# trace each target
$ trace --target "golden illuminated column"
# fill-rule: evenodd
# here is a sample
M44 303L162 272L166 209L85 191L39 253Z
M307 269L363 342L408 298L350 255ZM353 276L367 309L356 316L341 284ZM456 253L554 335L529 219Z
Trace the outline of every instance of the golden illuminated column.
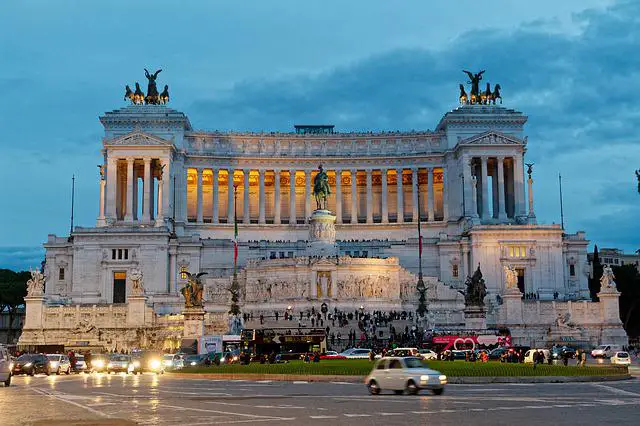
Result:
M372 179L372 169L366 169L366 209L367 207L366 216L366 222L369 224L373 223L373 202Z
M152 182L151 169L151 158L144 158L143 161L144 165L143 200L143 211L142 218L143 222L150 222L151 218L151 188L153 184Z
M482 219L489 219L489 208L488 185L488 170L487 165L488 159L486 156L482 156L481 159L482 196Z
M296 194L295 190L296 172L295 168L289 171L290 177L290 197L289 195L290 202L289 225L294 224L293 225L297 224L296 211Z
M385 224L389 222L388 217L388 199L387 201L388 193L388 176L387 169L381 169L381 181L382 185L381 194L381 213L382 215L381 222Z
M280 170L274 170L274 224L281 224L281 181Z
M419 214L418 195L418 168L412 168L412 221L416 224L418 221Z
M266 224L265 209L265 170L263 169L258 170L259 176L259 213L258 224Z
M227 221L228 224L234 224L234 215L235 211L234 210L234 169L229 168L228 171L227 187L228 193L228 198Z
M428 186L427 201L428 207L428 221L430 222L434 221L435 200L434 187L434 168L428 168Z
M305 223L308 223L309 219L311 215L311 174L312 174L311 170L304 170L305 176Z
M403 190L402 174L403 170L401 167L396 170L397 176L397 183L396 181L397 187L397 223L404 223Z
M342 222L342 196L341 179L342 171L337 169L335 172L336 179L335 182L335 191L336 203L335 205L336 223L341 224Z
M250 169L244 169L243 172L244 198L243 196L243 224L250 224L250 205L249 207L250 201Z
M203 171L200 167L196 169L197 175L197 210L196 219L197 223L203 223Z
M134 158L127 158L127 177L126 200L126 212L124 220L128 222L132 222L134 218L133 214L134 198Z
M212 223L219 224L219 170L215 167L212 171L212 210L213 208L212 215Z
M352 168L351 173L351 224L358 224L358 219L357 214L358 216L357 205L357 170Z

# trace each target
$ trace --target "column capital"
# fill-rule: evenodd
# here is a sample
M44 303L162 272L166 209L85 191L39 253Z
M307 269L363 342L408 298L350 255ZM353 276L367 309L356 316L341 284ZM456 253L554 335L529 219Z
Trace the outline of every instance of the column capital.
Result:
M497 161L499 162L503 162L505 160L506 156L502 155L498 155L500 156L496 156Z
M135 160L135 158L133 157L127 157L125 158L128 163L133 163Z
M142 159L144 160L142 161L146 164L149 163L149 165L152 161L152 158L146 157Z
M405 167L399 167L401 168L396 168L396 172L399 174L401 174L403 172L404 168Z
M351 168L350 171L352 174L356 174L358 170L357 168Z
M259 174L260 175L264 175L266 170L264 169L259 169L257 170Z

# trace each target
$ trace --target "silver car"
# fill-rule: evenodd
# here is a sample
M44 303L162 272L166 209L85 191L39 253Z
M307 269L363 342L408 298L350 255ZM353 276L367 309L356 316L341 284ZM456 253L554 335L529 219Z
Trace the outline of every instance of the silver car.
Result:
M69 358L65 355L57 354L47 354L46 356L49 361L50 365L50 371L56 375L60 375L64 373L68 375L71 371L71 366Z
M409 394L416 394L421 390L425 389L429 390L436 395L440 395L444 392L444 388L447 383L447 377L439 372L431 369L427 368L422 359L415 357L387 357L377 361L371 373L366 377L365 382L367 388L372 395L377 395L383 390L392 390L397 394L401 394L405 392Z

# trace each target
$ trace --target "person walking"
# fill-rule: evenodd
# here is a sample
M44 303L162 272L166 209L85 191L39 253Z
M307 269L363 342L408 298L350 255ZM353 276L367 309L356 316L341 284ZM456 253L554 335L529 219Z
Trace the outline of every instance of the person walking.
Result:
M585 367L587 358L587 352L584 350L582 350L580 356L580 363L581 367Z
M532 355L533 365L533 369L537 369L536 368L538 361L538 351L536 351L534 350Z

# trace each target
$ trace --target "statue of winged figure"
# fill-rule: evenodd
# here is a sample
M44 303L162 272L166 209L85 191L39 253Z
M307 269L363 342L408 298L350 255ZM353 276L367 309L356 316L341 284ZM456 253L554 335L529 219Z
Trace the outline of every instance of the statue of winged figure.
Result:
M471 84L472 88L470 93L471 97L471 102L474 103L479 102L480 96L479 84L482 79L482 75L485 71L485 69L475 74L467 70L463 70L469 77L469 83Z
M161 69L157 70L156 72L152 74L145 68L145 75L148 80L148 87L147 94L145 100L145 104L159 104L159 94L157 88L156 81L157 75L163 70Z
M200 277L207 274L206 272L201 272L197 274L193 274L186 272L187 277L188 281L186 285L180 290L185 299L185 307L188 308L199 307L203 307L203 297L204 287Z

